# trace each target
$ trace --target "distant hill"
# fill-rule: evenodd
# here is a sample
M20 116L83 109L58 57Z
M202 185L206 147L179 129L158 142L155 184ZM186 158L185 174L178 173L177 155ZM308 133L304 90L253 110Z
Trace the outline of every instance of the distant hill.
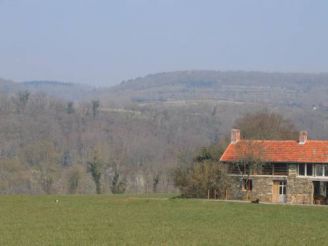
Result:
M260 103L297 106L322 105L327 104L328 84L328 74L278 73L250 72L231 72L209 71L181 71L179 72L173 72L154 74L139 78L122 82L120 85L113 87L103 94L103 98L109 97L118 100L128 100L139 103L172 101L179 100L219 100L239 102Z
M14 81L2 79L0 77L0 93L12 93L12 92L17 90L19 87L18 83L15 83Z
M153 74L142 77L121 82L119 85L108 88L97 89L91 86L73 83L69 83L54 81L30 81L19 83L7 80L0 80L0 92L10 93L14 93L21 90L28 90L33 93L44 93L50 96L65 100L78 101L86 101L95 98L99 98L105 103L135 103L140 104L185 101L189 102L195 100L208 101L218 101L260 104L312 108L328 107L328 73L317 74L295 73L275 73L253 72L244 72L238 71L234 72L208 71L182 71Z
M74 83L70 83L54 81L27 81L22 83L22 86L27 90L31 92L42 92L50 96L65 100L76 101L82 101L86 100L90 97L96 96L97 90L93 87L86 85Z
M74 83L70 83L55 81L28 81L19 83L12 81L0 79L0 93L11 94L18 93L16 92L27 90L32 93L43 93L48 95L48 96L57 98L61 100L72 101L82 101L87 100L90 98L97 97L97 92L96 88L86 85L78 84Z

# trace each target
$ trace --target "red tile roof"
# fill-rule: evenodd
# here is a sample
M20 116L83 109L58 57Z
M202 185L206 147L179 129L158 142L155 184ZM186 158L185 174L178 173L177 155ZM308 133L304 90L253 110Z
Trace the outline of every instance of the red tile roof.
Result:
M328 141L312 140L307 140L305 144L301 144L297 141L287 140L288 141L260 140L241 140L234 144L229 144L222 156L220 161L227 162L232 162L240 160L247 149L257 149L256 153L260 153L262 160L268 162L277 162L300 163L328 163ZM248 146L256 146L254 148Z

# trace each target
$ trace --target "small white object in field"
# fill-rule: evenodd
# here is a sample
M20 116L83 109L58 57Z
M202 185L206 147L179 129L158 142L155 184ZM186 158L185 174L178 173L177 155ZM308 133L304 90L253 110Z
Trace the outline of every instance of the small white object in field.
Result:
M59 200L55 200L56 203L59 203Z

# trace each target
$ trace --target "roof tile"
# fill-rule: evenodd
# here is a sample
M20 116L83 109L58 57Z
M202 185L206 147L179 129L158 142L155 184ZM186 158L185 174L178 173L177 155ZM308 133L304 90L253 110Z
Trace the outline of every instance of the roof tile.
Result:
M328 141L312 140L308 140L305 144L301 144L297 141L289 140L284 141L268 140L241 140L234 144L229 144L222 156L220 161L227 162L232 162L240 160L242 155L240 150L250 148L246 146L250 143L256 143L257 148L261 150L262 159L268 162L279 162L302 163L328 163Z

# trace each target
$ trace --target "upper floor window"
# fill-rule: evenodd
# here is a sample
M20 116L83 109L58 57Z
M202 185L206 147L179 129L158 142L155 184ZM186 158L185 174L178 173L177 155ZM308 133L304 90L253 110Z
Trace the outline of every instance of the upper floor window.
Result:
M315 166L315 171L316 169L315 176L328 176L328 165L320 164L319 164Z
M298 175L301 176L312 176L313 174L313 164L298 164Z
M328 165L322 164L315 164L317 165L311 164L298 164L298 175L301 176L313 176L320 177L324 176L328 177Z
M322 165L316 165L315 170L316 168L315 176L324 176L324 166Z
M307 176L313 176L313 164L307 164Z

